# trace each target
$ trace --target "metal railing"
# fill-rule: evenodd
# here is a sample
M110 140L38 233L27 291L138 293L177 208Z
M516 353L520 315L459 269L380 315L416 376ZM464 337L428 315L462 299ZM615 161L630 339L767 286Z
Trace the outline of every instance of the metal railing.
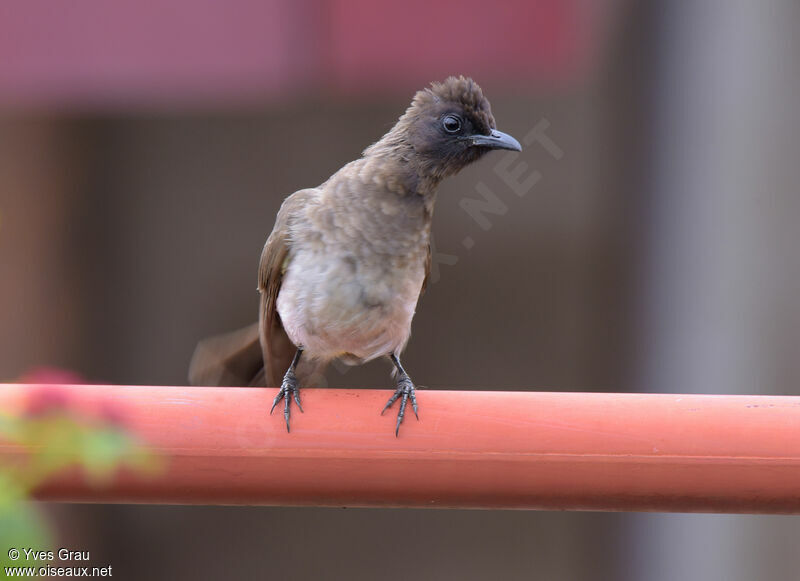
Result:
M800 397L768 396L447 391L418 390L420 421L408 414L397 438L394 434L395 412L379 415L389 390L306 389L302 391L304 414L293 408L291 433L287 433L281 413L268 414L276 389L85 385L63 387L72 399L89 408L111 399L126 410L128 428L167 462L164 472L154 477L120 473L108 487L95 488L76 473L63 474L36 491L41 500L140 503L433 507L524 509L800 513ZM0 385L0 410L18 410L29 385ZM28 453L23 449L0 442L0 461Z

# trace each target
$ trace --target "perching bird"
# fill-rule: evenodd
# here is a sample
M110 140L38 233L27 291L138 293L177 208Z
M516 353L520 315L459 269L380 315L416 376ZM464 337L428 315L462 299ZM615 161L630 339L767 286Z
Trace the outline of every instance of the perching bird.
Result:
M515 138L496 130L489 103L479 86L470 78L452 77L416 93L410 106L390 131L363 152L362 157L345 165L320 186L295 192L284 201L262 253L258 273L260 304L258 323L242 330L200 342L190 365L190 383L197 385L277 385L280 374L284 375L271 409L283 398L285 420L288 431L291 398L302 411L298 386L321 373L329 362L337 358L349 365L361 364L379 357L389 357L396 368L396 390L381 413L401 398L396 424L397 436L409 400L418 419L415 387L399 360L410 335L411 323L419 296L424 292L431 264L430 229L437 189L443 179L454 174L493 149L522 150Z

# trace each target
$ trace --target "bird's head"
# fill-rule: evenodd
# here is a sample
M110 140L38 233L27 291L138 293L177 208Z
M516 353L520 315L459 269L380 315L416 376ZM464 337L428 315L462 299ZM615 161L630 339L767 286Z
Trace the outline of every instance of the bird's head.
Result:
M448 77L445 81L433 83L430 87L416 93L410 106L387 137L412 149L415 164L420 174L436 179L440 179L452 175L493 149L522 150L519 142L509 135L497 130L489 102L478 85L471 78L459 77Z

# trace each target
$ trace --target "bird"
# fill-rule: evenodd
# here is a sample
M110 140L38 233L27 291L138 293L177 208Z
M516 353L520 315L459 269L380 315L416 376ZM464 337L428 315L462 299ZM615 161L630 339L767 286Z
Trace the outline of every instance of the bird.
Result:
M418 301L425 291L431 267L431 224L438 187L441 182L493 150L522 151L519 141L497 129L491 106L479 85L469 77L452 76L416 92L410 105L387 133L317 187L297 191L285 198L261 253L258 271L259 321L243 329L200 341L190 362L189 379L192 385L280 386L269 414L283 400L285 427L290 431L291 402L303 413L299 387L320 378L327 364L337 359L348 365L359 365L383 356L391 359L396 388L380 414L400 400L394 431L397 437L409 402L419 421L416 387L399 359L411 335L411 324Z

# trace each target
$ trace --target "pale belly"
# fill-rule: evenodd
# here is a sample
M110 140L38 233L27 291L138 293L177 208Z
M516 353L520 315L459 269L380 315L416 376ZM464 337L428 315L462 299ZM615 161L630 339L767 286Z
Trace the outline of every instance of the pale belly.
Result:
M410 328L424 276L423 260L401 259L357 261L351 256L333 259L310 252L300 252L292 258L290 267L284 277L277 301L277 308L287 334L294 344L303 348L309 357L325 360L341 357L346 363L360 363L382 356L402 351L410 335ZM376 262L373 267L365 267L364 262Z

